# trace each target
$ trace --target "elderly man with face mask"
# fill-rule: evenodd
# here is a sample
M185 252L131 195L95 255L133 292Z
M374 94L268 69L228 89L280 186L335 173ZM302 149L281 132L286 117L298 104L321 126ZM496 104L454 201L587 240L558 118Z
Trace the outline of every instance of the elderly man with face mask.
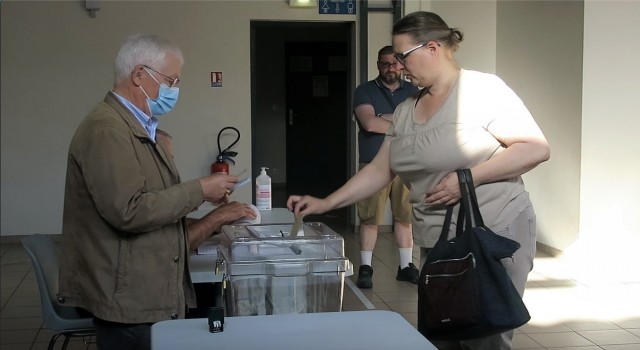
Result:
M157 142L156 131L160 117L173 109L178 99L180 76L183 60L182 52L176 45L155 35L133 35L124 42L116 56L114 88L94 107L80 124L71 142L68 155L60 261L59 299L66 305L81 307L95 316L98 349L150 349L150 325L159 321L185 317L187 308L195 306L195 296L188 265L188 251L224 224L245 217L254 218L255 214L248 205L236 203L217 213L205 216L198 229L189 231L185 216L206 201L223 202L239 178L231 175L217 175L181 182L173 157L163 142Z

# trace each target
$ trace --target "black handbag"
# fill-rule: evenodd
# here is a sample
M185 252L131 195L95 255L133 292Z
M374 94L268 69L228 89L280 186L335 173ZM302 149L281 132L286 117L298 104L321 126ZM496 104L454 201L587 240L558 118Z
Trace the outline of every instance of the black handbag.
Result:
M520 246L519 242L497 235L485 226L479 208L470 169L457 170L461 193L460 206L455 237L448 241L449 230L454 206L447 207L444 225L439 239L427 256L426 261L421 270L418 286L418 330L427 338L433 340L460 340L484 337L501 333L521 326L530 320L529 313L500 260L511 256Z

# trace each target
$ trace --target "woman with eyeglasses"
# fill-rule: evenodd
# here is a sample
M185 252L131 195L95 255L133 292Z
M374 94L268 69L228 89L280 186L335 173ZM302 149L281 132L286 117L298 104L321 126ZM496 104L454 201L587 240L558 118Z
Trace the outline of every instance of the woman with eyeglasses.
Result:
M532 270L536 246L536 216L520 175L549 159L550 151L545 137L521 99L497 76L461 68L453 56L463 38L462 31L449 27L437 14L429 12L415 12L404 17L393 26L392 39L395 56L405 75L412 83L422 89L418 95L407 99L397 107L384 142L374 160L360 171L339 189L324 199L293 195L288 200L289 209L304 215L324 212L351 204L383 187L398 175L410 189L413 208L413 231L414 243L421 247L421 267L428 252L435 244L442 228L446 206L456 204L460 198L456 169L471 168L481 212L486 225L495 232L519 242L522 246L513 256L502 261L517 290L523 294L528 274ZM481 350L511 349L513 330L496 336L437 345L444 349L468 349Z

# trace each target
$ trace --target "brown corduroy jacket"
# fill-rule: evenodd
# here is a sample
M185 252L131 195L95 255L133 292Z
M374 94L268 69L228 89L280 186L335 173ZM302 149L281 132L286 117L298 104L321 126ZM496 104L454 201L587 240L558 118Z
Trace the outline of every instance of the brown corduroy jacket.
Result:
M101 319L123 323L150 323L185 316L185 307L195 307L195 295L189 273L185 215L194 210L203 202L202 188L197 180L181 183L173 159L162 145L151 140L141 124L113 93L109 92L103 101L98 103L78 127L69 147L65 192L58 296L66 305L82 307Z

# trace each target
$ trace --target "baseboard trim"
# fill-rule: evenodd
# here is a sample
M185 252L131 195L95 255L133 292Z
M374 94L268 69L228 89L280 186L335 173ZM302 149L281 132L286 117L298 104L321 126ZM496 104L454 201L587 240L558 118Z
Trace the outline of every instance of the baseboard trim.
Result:
M21 239L26 237L30 235L10 235L8 236L0 236L0 244L15 244L20 243ZM60 242L63 235L59 234L50 234L50 238L55 242Z
M536 246L538 250L549 255L553 257L557 257L563 254L563 251L545 244L540 242L536 242Z

